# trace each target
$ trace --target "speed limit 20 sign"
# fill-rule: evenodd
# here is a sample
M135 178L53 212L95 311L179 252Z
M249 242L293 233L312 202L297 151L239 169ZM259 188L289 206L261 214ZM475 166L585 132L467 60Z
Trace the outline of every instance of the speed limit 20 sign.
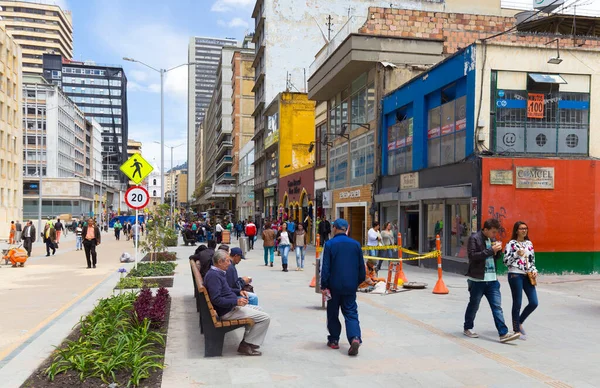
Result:
M143 187L139 186L131 186L127 191L125 195L125 201L128 206L133 209L138 210L146 207L149 202L149 194L147 190Z

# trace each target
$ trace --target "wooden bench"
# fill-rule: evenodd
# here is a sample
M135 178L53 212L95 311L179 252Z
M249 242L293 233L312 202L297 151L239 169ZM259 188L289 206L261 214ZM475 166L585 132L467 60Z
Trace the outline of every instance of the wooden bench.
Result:
M188 239L186 236L185 231L181 232L184 243L185 246L192 245L190 246L195 246L197 241L195 237L195 235L193 239Z
M229 320L221 320L214 308L210 299L208 292L204 286L202 278L198 267L193 259L190 262L194 284L194 291L196 302L197 311L199 312L199 325L205 340L205 357L217 357L222 355L225 333L247 325L254 325L254 320L250 318Z

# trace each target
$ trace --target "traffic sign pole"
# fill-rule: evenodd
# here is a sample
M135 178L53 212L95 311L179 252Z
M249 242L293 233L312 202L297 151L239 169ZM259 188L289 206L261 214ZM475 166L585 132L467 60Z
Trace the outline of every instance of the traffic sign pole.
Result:
M139 234L138 236L135 240L135 259L134 268L136 268L137 270L138 256L138 250L139 238ZM135 220L136 224L138 221L138 217L139 211L140 210L136 209L135 216ZM140 229L138 226L137 230L139 231Z

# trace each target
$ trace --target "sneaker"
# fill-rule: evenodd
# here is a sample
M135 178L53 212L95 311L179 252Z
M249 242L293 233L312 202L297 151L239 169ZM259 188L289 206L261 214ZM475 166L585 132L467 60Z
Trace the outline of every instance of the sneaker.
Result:
M348 351L348 355L351 356L355 356L359 353L358 352L360 345L360 341L358 338L354 338L351 343L350 347Z
M339 349L339 345L338 341L328 341L327 346L331 348L332 349Z
M516 333L515 332L511 333L508 333L502 336L500 336L500 342L503 343L504 343L516 340L517 339L520 337L520 333Z
M466 336L470 338L479 338L479 335L477 333L473 332L470 330L464 330L463 333Z
M520 336L519 340L520 339L523 340L527 340L527 335L522 324L521 324L519 328Z

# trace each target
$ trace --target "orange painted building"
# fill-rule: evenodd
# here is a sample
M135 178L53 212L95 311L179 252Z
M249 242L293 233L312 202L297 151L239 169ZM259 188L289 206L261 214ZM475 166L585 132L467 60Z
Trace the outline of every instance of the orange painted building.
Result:
M481 222L489 218L496 218L502 223L502 242L509 242L514 222L519 221L526 222L529 228L529 235L535 247L537 267L542 271L554 273L571 272L590 273L600 271L600 164L594 160L582 160L547 158L482 158ZM531 184L537 186L553 183L551 188L519 188ZM531 176L530 171L544 171L538 176Z

